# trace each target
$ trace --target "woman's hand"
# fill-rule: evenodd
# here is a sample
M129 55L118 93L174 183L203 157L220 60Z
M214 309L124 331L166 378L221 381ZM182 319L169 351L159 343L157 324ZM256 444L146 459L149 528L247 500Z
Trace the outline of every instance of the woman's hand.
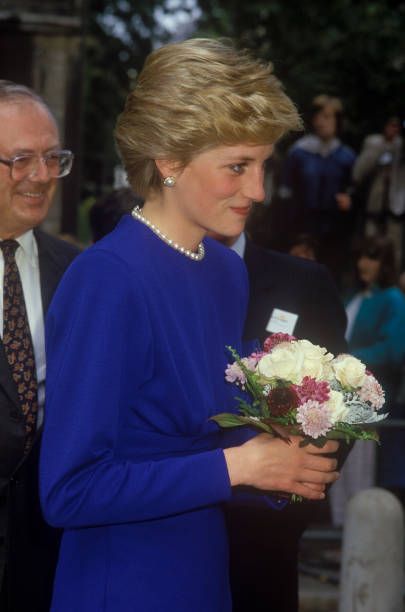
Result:
M335 471L338 463L335 459L323 455L336 452L339 446L338 442L329 440L322 448L309 444L305 446L299 446L302 438L298 436L290 436L288 442L280 438L275 438L265 433L257 436L240 446L229 448L224 450L225 457L232 486L241 485L250 485L259 489L292 493L310 499L317 500L325 498L324 490L326 485L334 482L340 475Z

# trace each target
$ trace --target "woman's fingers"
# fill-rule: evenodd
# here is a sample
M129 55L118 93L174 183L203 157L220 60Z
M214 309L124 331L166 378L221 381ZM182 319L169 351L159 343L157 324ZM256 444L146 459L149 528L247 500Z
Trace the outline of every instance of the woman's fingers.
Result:
M302 467L308 469L316 471L329 472L336 471L337 465L337 461L335 458L319 456L308 454L303 460Z
M303 482L301 484L313 490L314 491L322 492L325 491L326 487L326 485L324 484L320 484L309 482Z
M315 483L320 484L330 484L336 481L339 477L339 473L335 471L328 472L303 469L299 475L297 479L301 482Z
M303 497L309 500L323 500L325 497L325 492L314 489L306 483L297 483L292 493Z

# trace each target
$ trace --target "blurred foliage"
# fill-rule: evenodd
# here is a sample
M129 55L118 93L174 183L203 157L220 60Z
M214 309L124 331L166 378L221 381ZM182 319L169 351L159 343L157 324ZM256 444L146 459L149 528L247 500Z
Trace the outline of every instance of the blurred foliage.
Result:
M85 58L84 81L83 156L84 196L91 194L99 195L104 188L110 188L113 182L113 170L118 161L113 138L113 132L117 116L123 109L126 97L146 57L158 42L165 42L168 38L168 34L156 19L156 10L165 4L165 0L149 0L145 3L134 0L88 0L85 18L84 53Z
M304 115L311 99L320 92L339 96L344 103L346 114L346 139L358 149L365 134L379 130L384 119L393 114L405 117L404 101L405 83L405 2L396 0L381 0L376 2L360 0L306 0L300 3L267 0L198 0L203 13L198 28L198 35L233 37L239 45L253 49L260 56L273 62L276 73Z
M321 92L341 96L346 110L346 140L358 149L365 134L379 129L384 118L399 113L404 119L405 51L404 43L405 19L405 2L396 0L382 0L375 2L360 0L309 0L299 3L270 0L195 0L202 12L195 35L232 37L239 45L253 49L256 54L275 63L275 71L303 114L313 96ZM113 130L117 115L122 110L126 96L145 58L154 47L169 40L171 34L164 29L162 15L176 14L179 9L192 6L191 0L88 0L85 33L85 105L83 134L85 187L83 195L98 194L113 183L112 171L118 160L113 142ZM183 36L179 30L177 38Z

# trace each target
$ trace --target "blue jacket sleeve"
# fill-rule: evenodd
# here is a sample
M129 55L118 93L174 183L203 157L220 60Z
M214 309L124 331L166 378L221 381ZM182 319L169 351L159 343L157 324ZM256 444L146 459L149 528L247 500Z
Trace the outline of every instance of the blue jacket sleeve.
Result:
M145 301L131 279L126 264L110 253L94 250L81 255L66 274L55 295L47 320L47 349L48 363L46 412L40 463L40 496L45 519L52 525L67 528L147 520L183 512L229 499L231 489L223 451L218 449L187 455L136 461L128 460L117 441L122 410L128 410L128 402L136 402L137 389L153 375L153 355L152 332ZM128 384L132 394L128 398Z

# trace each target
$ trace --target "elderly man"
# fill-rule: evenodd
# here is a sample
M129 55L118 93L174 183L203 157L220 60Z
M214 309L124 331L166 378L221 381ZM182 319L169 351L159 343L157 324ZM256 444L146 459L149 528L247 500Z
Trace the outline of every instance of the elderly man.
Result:
M78 252L75 248L37 229L47 215L53 199L58 179L70 173L73 157L72 152L61 149L56 122L43 100L27 87L0 79L0 377L0 611L5 612L45 612L49 609L54 567L57 555L58 534L42 522L37 491L37 469L44 400L45 365L44 318L49 303L63 272Z

